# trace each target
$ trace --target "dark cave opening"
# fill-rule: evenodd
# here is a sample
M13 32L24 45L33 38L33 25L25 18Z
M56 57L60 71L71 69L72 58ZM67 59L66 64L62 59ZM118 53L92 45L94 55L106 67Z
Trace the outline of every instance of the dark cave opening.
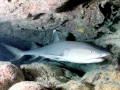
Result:
M56 12L60 13L63 12L74 10L78 5L83 4L90 1L91 0L69 0L66 2L61 6L56 9Z
M112 14L111 7L112 5L108 3L107 2L104 6L104 9L100 4L99 6L100 10L105 17L105 19L110 18L111 12Z
M100 10L104 16L105 17L104 22L98 25L99 27L103 26L103 25L108 27L109 28L114 24L118 22L118 20L120 20L120 18L120 17L117 17L117 13L119 12L119 7L116 6L109 3L106 3L103 8L100 4L99 6ZM114 32L116 30L109 29ZM117 19L116 20L116 18L117 18ZM119 19L118 19L118 18L119 18Z

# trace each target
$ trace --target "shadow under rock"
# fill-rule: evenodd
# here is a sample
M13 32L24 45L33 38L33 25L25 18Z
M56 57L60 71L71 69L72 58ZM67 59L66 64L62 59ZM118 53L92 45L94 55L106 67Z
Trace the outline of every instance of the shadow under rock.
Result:
M77 7L78 5L83 4L87 2L90 2L90 0L69 0L66 2L61 6L56 9L56 12L60 13L63 12L70 11Z

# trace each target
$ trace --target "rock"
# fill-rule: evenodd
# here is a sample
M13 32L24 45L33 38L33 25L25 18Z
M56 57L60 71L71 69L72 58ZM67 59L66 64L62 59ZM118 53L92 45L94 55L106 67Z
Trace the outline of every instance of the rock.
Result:
M23 74L20 69L16 66L8 62L7 63L3 62L0 62L0 90L8 90L8 88L12 86L12 85L16 83L24 80L24 78Z
M22 81L24 82L20 82L14 85L7 90L48 90L46 88L39 83L34 81Z
M112 71L114 70L94 70L90 72L88 72L80 79L84 82L90 83L94 85L95 85L95 90L108 90L106 89L111 90L114 88L114 90L119 90L120 88L120 72L118 71L114 71L116 70Z
M35 1L31 0L25 1L27 0L18 1L20 0L5 0L7 1L1 0L0 3L1 3L0 8L0 19L5 18L11 20L19 20L24 19L28 17L35 19L39 17L43 14L46 13L50 13L54 12L57 7L61 6L64 2L69 1L67 0L62 1L64 0L48 0L50 1L46 0L37 0Z
M120 0L114 0L116 1L110 0L108 1L112 4L120 7Z
M64 31L73 33L77 38L77 40L84 40L96 37L97 33L96 35L97 32L94 31L94 27L95 27L103 22L104 22L105 17L104 16L101 12L99 7L101 3L100 1L98 2L88 2L87 0L83 1L74 0L76 1L68 0L48 0L50 1L44 0L37 0L35 1L29 0L29 2L25 0L21 1L17 0L13 0L7 1L1 0L0 3L2 3L0 7L0 21L5 24L5 29L6 27L7 31L3 30L0 30L0 34L3 33L6 35L16 37L21 39L22 38L23 40L34 41L40 42L40 39L47 36L44 35L48 35L46 33L41 35L40 33L43 31L47 30L51 30L56 29L60 31ZM9 30L9 26L7 29L6 25L8 25L8 21L9 22L12 28L12 30ZM46 38L49 39L50 37ZM32 34L32 35L29 34L33 33ZM0 27L2 26L1 24ZM62 33L63 34L66 32ZM28 35L27 37L25 36ZM39 41L38 39L39 36ZM35 39L34 37L35 35Z
M71 71L66 70L66 69L55 66L51 66L46 64L38 63L33 63L31 64L21 65L20 67L22 70L25 76L25 79L28 81L33 81L42 82L42 84L48 87L56 87L56 85L57 85L68 82L70 80L80 80L81 76L80 78L79 76L75 74L70 72Z
M70 80L70 81L64 84L56 86L58 87L56 88L61 88L63 90L93 90L93 86L89 84L83 82L72 80Z
M96 85L94 90L120 90L120 84L114 82L112 83L104 82L100 84L98 84Z

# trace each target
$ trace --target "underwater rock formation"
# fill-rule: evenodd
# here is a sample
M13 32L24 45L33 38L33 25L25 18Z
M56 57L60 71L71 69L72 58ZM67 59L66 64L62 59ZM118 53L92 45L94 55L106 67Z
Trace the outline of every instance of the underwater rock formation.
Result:
M94 87L90 84L82 82L81 81L81 77L80 77L77 75L63 68L58 67L53 65L53 66L41 63L33 63L31 64L25 64L20 66L21 69L25 77L25 81L21 82L18 83L9 88L9 90L13 90L18 88L18 90L23 90L27 88L27 89L34 90L38 89L43 90L81 90L79 89L86 90L93 90Z
M20 67L25 77L25 80L32 81L36 81L44 83L44 85L51 87L58 85L62 83L65 83L69 81L70 80L80 80L80 77L77 75L73 73L72 73L69 71L63 68L58 67L53 65L53 66L45 64L39 63L34 63L27 65L28 64L22 65ZM52 85L54 86L51 86Z
M0 62L0 90L8 90L8 88L12 86L12 85L21 81L24 81L24 76L21 70L16 66L12 64L7 62L8 63L4 62Z
M6 63L0 62L0 90L7 90L12 85L18 82L23 81L25 76L25 82L19 83L26 83L26 81L32 81L36 81L32 83L42 82L44 84L40 84L40 88L44 87L51 90L53 89L62 90L75 90L79 89L88 90L93 90L93 88L96 90L104 90L109 89L119 90L120 81L120 72L119 74L120 68L120 29L119 31L120 25L120 0L34 0L36 1L30 0L0 0L0 42L16 47L22 50L26 50L30 49L31 42L33 42L44 45L50 44L52 41L52 33L53 29L57 30L61 40L70 40L66 38L68 33L74 37L72 40L87 42L91 42L95 44L103 47L107 49L112 52L112 55L108 58L105 59L105 62L94 64L88 64L84 65L71 63L67 62L62 62L65 69L61 68L59 62L56 62L58 66L54 66L52 61L47 62L47 64L43 64L40 62L36 62L37 60L33 61L28 61L29 57L23 57L18 61L12 62L19 64L23 74L21 72L16 66L10 63ZM0 59L4 61L10 60L13 56L0 44ZM81 77L68 70L66 70L71 68L77 72L82 70L86 73ZM25 64L24 65L25 61L31 62L35 62L37 63L29 64ZM20 86L21 88L25 88L24 86Z
M22 81L24 82L20 82L14 85L7 90L48 90L38 82L30 81Z
M90 85L90 84L78 81L70 80L70 81L64 84L58 85L57 88L61 88L61 90L93 90L94 86Z
M95 90L120 90L120 85L118 84L113 82L113 83L104 82L99 84L98 83L95 87Z
M3 90L23 90L27 89L32 90L94 90L103 90L110 89L119 90L120 88L120 72L117 70L106 70L98 69L87 72L81 77L73 73L66 69L53 65L48 65L43 63L39 63L25 64L20 66L21 69L18 69L18 67L14 65L13 65L9 62L0 62L0 83L0 89ZM23 75L22 73L23 71ZM25 76L25 80L24 78Z
M111 70L92 70L94 71L87 72L81 79L81 81L95 85L94 89L95 87L95 90L105 90L109 89L110 90L114 89L115 90L119 90L120 88L120 72L116 70L117 71L113 70L115 71Z
M43 34L43 31L49 31L55 29L62 31L63 37L65 37L64 33L66 32L70 32L74 34L76 37L76 39L80 41L81 40L90 39L96 37L97 31L95 31L94 27L96 27L103 22L104 22L105 17L104 17L103 13L101 13L99 6L101 5L102 1L91 1L91 2L88 0L83 1L75 0L74 1L70 0L49 0L49 2L46 0L40 0L34 1L30 0L28 1L24 0L20 1L16 0L5 0L7 1L1 0L0 13L0 19L1 23L0 26L2 28L0 31L0 33L3 33L4 35L8 35L8 39L11 35L11 37L16 37L16 38L28 41L33 41L41 43L49 43L48 40L49 38L50 40L50 33L48 32L44 32ZM47 42L43 42L43 37L47 38L46 41ZM2 27L3 25L9 26L11 27ZM46 37L47 33L49 36ZM39 40L38 38L39 36Z
M49 30L48 31L55 29L62 31L61 34L64 34L63 36L61 35L64 39L64 36L65 38L65 32L69 32L73 33L76 37L76 40L81 41L81 40L84 41L87 39L89 41L93 40L94 38L98 36L98 33L108 33L110 32L108 28L109 27L101 27L105 29L103 30L99 29L104 23L106 19L107 18L112 14L116 15L116 6L109 5L108 3L112 3L112 2L117 4L118 0L113 1L111 0L91 0L93 1L86 0L82 1L76 0L72 1L72 0L35 0L37 1L30 0L26 1L26 0L19 1L21 0L1 0L0 3L1 3L0 8L0 27L2 27L0 31L0 35L4 37L6 34L8 39L10 36L11 38L10 39L14 37L15 41L17 39L28 41L33 41L46 44L51 43L47 40L50 39L50 33L46 31ZM47 39L44 40L47 42L43 42L43 37ZM109 20L111 22L107 22L107 24L109 24L113 21ZM111 8L113 12L110 11ZM49 36L45 36L48 34ZM113 18L112 16L111 20ZM45 33L42 32L45 31L47 32L43 32Z

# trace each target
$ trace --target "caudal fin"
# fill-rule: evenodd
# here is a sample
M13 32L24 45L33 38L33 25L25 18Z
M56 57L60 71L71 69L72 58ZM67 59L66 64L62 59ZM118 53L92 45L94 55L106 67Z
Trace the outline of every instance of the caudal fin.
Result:
M14 47L7 45L3 43L1 44L8 49L11 53L15 55L15 58L9 61L14 61L20 59L23 55L24 57L24 55L23 51L20 50Z

